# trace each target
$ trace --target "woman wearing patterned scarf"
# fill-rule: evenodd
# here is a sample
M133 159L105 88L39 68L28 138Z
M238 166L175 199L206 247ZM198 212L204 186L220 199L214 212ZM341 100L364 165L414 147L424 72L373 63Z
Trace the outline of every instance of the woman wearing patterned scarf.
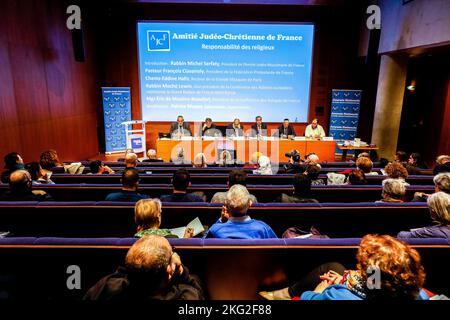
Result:
M290 287L270 292L259 292L261 296L269 300L289 300L296 296L303 300L416 300L429 299L428 293L421 289L425 279L425 273L418 252L405 243L387 235L366 235L362 240L356 257L358 262L356 270L346 270L342 265L335 263L321 265L296 284Z

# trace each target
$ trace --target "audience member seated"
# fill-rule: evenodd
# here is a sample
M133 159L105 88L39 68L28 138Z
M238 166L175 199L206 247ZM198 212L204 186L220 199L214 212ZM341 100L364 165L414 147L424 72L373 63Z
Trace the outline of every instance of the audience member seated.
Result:
M295 174L296 173L303 173L305 169L305 166L302 161L300 152L297 150L292 150L289 154L287 153L284 155L289 156L289 163L288 165L284 167L285 171L285 173Z
M408 231L403 231L399 233L397 237L402 238L450 238L450 195L444 192L436 192L428 198L427 202L430 212L431 217L436 223L436 225L415 229Z
M204 200L199 196L195 194L187 193L187 188L191 185L190 176L187 170L183 169L179 169L174 173L172 178L173 190L173 194L169 195L162 195L160 198L162 202L204 202Z
M103 278L92 287L87 292L83 299L87 300L110 301L129 301L168 300L204 300L204 294L198 278L189 274L187 267L182 264L179 256L173 251L169 242L163 237L152 235L148 235L135 242L128 252L125 259L125 267L119 267L116 272Z
M319 156L314 153L311 153L305 156L305 164L318 164L320 168L320 161Z
M248 190L244 186L236 184L229 189L222 211L220 219L209 229L206 235L207 238L220 238L243 239L252 239L277 238L277 237L273 230L265 223L261 221L252 219L247 214L248 209L252 204Z
M378 175L378 173L373 171L372 170L373 166L373 162L367 157L358 157L356 164L357 169L359 169L363 171L365 175Z
M152 149L149 149L147 152L147 159L142 160L142 162L162 162L164 161L160 158L157 158L157 155L156 150Z
M231 154L228 150L222 150L218 158L217 163L220 167L232 166L235 165L235 160L234 162L233 157Z
M229 189L233 186L238 184L244 186L246 186L246 180L247 176L244 170L232 170L229 174L227 184L228 189ZM224 203L226 199L227 195L227 192L218 192L213 195L213 196L211 200L211 203ZM257 199L254 195L250 194L249 197L252 202L253 203L257 203Z
M253 174L267 175L271 175L273 174L270 158L266 156L260 156L258 160L258 167L257 169L253 171Z
M401 181L403 180L397 179L393 179L389 178L382 181L382 187L383 185L382 194L382 200L376 201L377 202L403 202L402 198L403 198L406 192L405 183Z
M259 158L264 155L262 153L257 151L258 152L255 152L251 155L249 163L244 165L243 169L257 169L259 166Z
M399 179L404 182L404 183L407 187L410 184L405 181L408 176L408 172L404 165L398 162L391 162L393 163L389 163L384 169L386 175L390 178L395 179Z
M439 192L440 191L450 194L450 173L440 173L433 178L433 180L435 187L435 192ZM415 202L426 202L428 197L432 194L428 194L420 192L416 192L412 201Z
M408 162L408 156L406 152L400 150L398 151L397 151L395 155L394 162L400 163L404 163Z
M126 168L135 168L137 166L138 162L138 156L134 153L128 153L125 157L125 164Z
M365 185L367 184L367 180L365 174L362 170L358 169L353 169L349 174L347 178L347 183L350 185Z
M319 202L315 199L310 198L311 190L311 179L305 175L299 173L294 176L293 187L294 191L292 196L283 193L279 196L275 202L288 203L317 203Z
M366 235L361 241L356 258L357 262L357 270L346 270L344 266L338 263L326 263L313 270L295 284L286 288L269 292L264 291L258 294L269 300L288 300L298 296L302 300L365 300L388 301L429 300L428 294L422 289L426 276L419 253L407 244L388 235ZM373 276L376 271L380 273L375 281Z
M183 147L179 147L175 150L176 151L172 153L171 157L171 161L176 164L186 163L185 156L185 151Z
M5 201L47 201L52 199L48 194L41 190L32 190L32 180L31 176L29 172L25 170L17 170L10 174L9 183L9 190L0 196L0 200Z
M5 167L4 165L5 170L2 172L1 177L1 182L5 183L9 183L9 178L12 172L13 172L17 170L23 170L25 167L23 160L20 154L16 152L12 152L4 156Z
M161 201L158 199L142 199L137 202L135 206L135 222L137 226L137 232L134 236L140 238L147 235L156 235L168 238L178 238L178 236L174 234L168 229L160 229L162 208ZM184 238L189 238L193 236L193 231L191 228L187 228L185 233Z
M436 175L443 172L450 172L450 156L448 155L441 155L437 157L436 161L436 165L434 169L433 170L433 174Z
M136 202L142 199L148 198L148 196L138 193L139 181L139 175L137 170L133 168L126 168L122 173L121 181L122 185L122 190L119 192L110 193L105 200L108 201L134 202Z
M408 163L409 165L417 168L418 169L428 169L428 167L425 163L420 153L411 153L410 157L408 159Z
M115 171L105 165L103 165L102 161L98 160L94 160L89 163L90 170L90 174L113 174L114 172Z
M59 156L55 150L49 149L51 150L44 151L40 156L40 164L43 170L44 174L48 173L52 173L51 169L55 167L61 166L63 165L61 161L59 160Z
M193 163L193 167L196 168L203 168L207 167L206 157L204 153L198 153L194 158Z
M322 180L324 179L319 179L320 169L321 171L320 165L316 164L311 164L311 163L307 165L306 166L305 171L302 173L305 175L311 180L311 185L325 185L325 182Z
M125 162L125 157L126 159L127 154L132 153L134 153L134 150L131 148L129 148L125 150L124 156L123 158L119 158L118 157L117 162Z
M420 174L420 170L417 167L410 164L409 163L409 158L405 151L397 151L395 155L394 163L400 164L405 168L408 173L408 174L413 175Z
M32 163L27 163L25 167L28 172L29 172L32 179L32 185L50 184L54 184L54 182L50 179L51 175L51 173L44 173L42 168L38 162L30 162Z

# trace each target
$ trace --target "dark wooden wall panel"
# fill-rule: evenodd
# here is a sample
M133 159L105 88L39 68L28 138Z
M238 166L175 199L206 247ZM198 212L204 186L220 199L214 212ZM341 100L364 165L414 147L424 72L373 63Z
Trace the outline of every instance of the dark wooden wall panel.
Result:
M443 125L441 131L440 139L440 143L438 149L438 155L440 155L445 154L450 155L450 74L447 79L447 87L446 91L447 91L444 109L443 116Z
M23 156L25 161L33 161L38 159L41 152L50 148L56 149L63 161L84 159L98 152L97 125L99 93L98 68L95 56L94 37L87 37L85 43L87 55L90 59L83 63L75 62L72 47L71 33L66 27L66 11L69 1L46 0L22 0L20 1L0 1L2 17L0 24L0 63L2 67L0 74L0 98L1 106L0 117L2 128L0 135L0 148L1 156L11 151L19 151ZM83 24L89 26L89 20L83 18Z

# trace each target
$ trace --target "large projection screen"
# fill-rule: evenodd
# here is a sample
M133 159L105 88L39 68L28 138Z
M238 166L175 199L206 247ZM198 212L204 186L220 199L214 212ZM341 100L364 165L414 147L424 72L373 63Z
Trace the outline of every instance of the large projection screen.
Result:
M137 23L139 67L142 119L148 121L175 121L178 115L183 115L186 121L201 121L208 117L216 121L231 122L235 117L245 122L254 121L256 115L262 115L264 122L280 122L287 117L293 122L307 122L309 102L314 28L313 24L204 22L177 22L141 21Z

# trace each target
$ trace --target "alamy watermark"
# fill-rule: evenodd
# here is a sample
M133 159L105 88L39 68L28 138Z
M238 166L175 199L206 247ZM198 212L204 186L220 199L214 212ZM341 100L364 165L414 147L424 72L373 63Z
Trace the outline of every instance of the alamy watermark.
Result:
M77 265L71 265L67 267L66 272L69 275L66 281L66 285L69 290L73 290L75 289L80 290L81 288L81 270L79 266Z
M369 30L377 29L381 29L381 10L379 6L377 5L371 5L367 7L366 13L371 15L367 18L366 23L366 25Z

